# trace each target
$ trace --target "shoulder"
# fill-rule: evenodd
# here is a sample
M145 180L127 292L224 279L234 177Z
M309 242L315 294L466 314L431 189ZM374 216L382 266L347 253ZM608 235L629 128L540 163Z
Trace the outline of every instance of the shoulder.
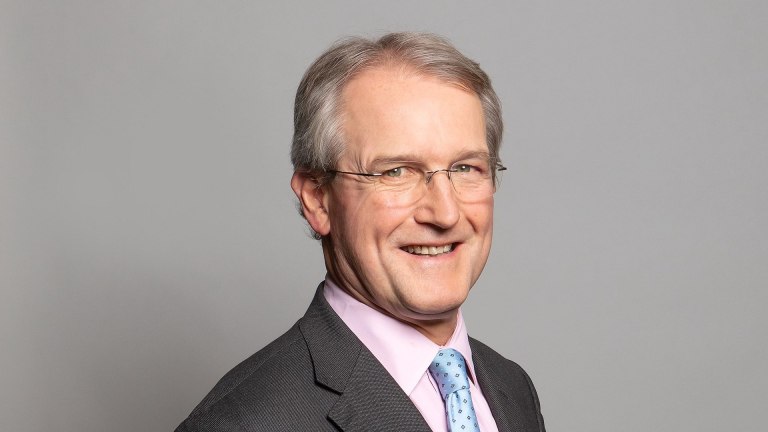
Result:
M512 404L520 410L514 417L521 419L525 418L530 430L544 431L544 424L538 395L531 379L522 367L515 362L508 359L478 340L469 337L474 363L475 371L484 393L487 398L494 399L494 392L505 395L505 400L515 402Z
M236 366L223 376L209 393L191 413L190 417L200 414L220 402L243 385L252 385L251 380L260 376L262 371L272 369L285 362L278 360L284 356L294 356L296 351L301 351L301 334L298 330L298 326L296 323L291 329Z
M291 329L256 353L239 364L222 377L210 392L198 405L183 423L178 427L177 432L206 431L236 431L260 427L265 418L269 417L273 426L283 421L287 424L291 421L285 412L285 408L309 397L323 398L315 393L323 390L316 388L310 356L302 334L297 323Z
M476 339L470 337L469 339L472 350L473 358L480 362L480 366L489 367L499 378L503 378L505 382L512 382L521 380L526 381L530 381L528 375L520 365L513 361L506 358L482 342Z

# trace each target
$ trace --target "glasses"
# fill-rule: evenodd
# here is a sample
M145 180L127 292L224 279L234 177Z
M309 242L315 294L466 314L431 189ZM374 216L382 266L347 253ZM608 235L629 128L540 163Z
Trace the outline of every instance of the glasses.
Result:
M495 193L497 173L508 169L497 162L491 162L486 158L479 159L465 160L455 163L448 168L428 171L419 168L417 163L409 164L398 163L383 167L377 172L365 173L335 170L325 171L330 174L344 174L364 177L373 183L376 191L391 196L403 205L413 204L425 195L429 184L435 175L439 173L445 173L449 179L455 191L458 200L471 203L487 199Z

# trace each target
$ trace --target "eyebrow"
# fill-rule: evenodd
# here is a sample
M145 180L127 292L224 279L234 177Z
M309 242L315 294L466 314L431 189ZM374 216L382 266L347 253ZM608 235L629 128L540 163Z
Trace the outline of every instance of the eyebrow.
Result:
M419 161L422 160L417 154L407 154L403 155L381 156L374 158L370 163L371 166L375 166L385 164L413 162L423 163ZM477 158L490 159L490 154L485 151L467 151L460 153L454 158L452 163L463 160Z

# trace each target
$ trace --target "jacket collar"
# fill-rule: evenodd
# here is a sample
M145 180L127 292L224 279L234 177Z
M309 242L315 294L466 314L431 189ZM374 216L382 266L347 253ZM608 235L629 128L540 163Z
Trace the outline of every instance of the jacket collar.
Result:
M521 431L528 430L525 421L526 417L525 412L514 396L509 394L508 383L515 381L503 375L502 362L510 362L477 340L470 338L470 345L472 349L473 357L477 379L496 423L499 431Z
M328 304L323 295L323 284L321 283L309 308L299 324L310 354L317 383L339 394L339 398L328 413L328 418L344 432L404 430L429 432L430 429L417 409L395 381L378 361L343 322Z

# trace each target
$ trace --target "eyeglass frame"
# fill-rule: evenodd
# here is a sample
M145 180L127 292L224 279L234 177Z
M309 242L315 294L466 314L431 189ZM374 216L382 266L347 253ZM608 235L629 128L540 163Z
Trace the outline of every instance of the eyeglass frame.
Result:
M451 174L460 171L453 167L457 165L461 165L461 163L457 163L448 168L433 170L422 171L425 181L425 185L428 185L434 175L440 172L445 172L452 186L455 188ZM376 173L366 173L336 170L324 170L325 173L334 175L339 174L345 174L376 178L384 176L386 172ZM496 184L496 173L499 171L504 171L508 169L499 162L495 162L493 168L491 168L493 172L492 176L494 185Z

